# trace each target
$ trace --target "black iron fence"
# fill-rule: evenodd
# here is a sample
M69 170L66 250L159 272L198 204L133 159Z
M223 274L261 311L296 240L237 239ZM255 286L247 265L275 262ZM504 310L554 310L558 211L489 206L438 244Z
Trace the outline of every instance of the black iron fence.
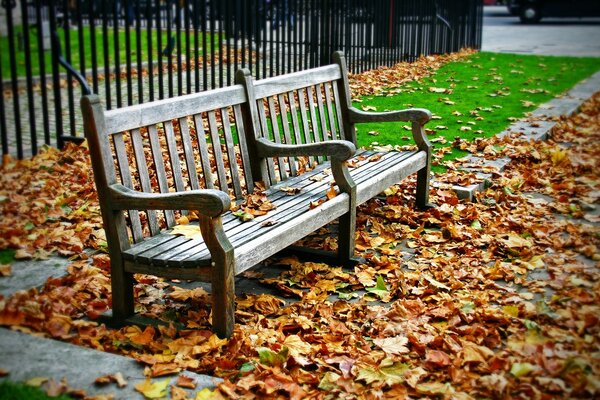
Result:
M82 129L77 107L82 89L101 94L108 109L232 84L236 68L249 68L257 79L326 64L334 50L344 50L351 72L358 72L403 61L411 61L422 55L453 52L465 47L481 48L482 0L125 0L96 0L30 1L2 0L0 10L0 134L3 153L21 158L37 153L41 145L62 146L66 140L80 140ZM83 80L83 86L63 66L70 65Z

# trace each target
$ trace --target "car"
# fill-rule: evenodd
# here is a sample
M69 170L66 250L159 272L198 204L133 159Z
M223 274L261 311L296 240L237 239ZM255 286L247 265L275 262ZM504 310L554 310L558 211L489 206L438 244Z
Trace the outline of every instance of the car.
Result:
M600 1L596 0L509 0L507 4L508 11L513 15L518 15L522 23L537 23L544 17L587 17L600 16Z

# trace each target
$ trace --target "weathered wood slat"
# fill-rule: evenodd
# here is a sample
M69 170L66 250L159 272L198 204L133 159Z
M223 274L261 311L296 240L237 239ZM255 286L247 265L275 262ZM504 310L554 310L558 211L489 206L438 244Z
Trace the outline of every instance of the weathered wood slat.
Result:
M306 143L318 143L322 141L319 134L319 126L317 122L317 112L314 99L315 95L312 85L307 88L308 107L310 116L310 122L309 139ZM322 157L316 157L317 163L322 163L325 159Z
M312 141L310 137L309 119L307 113L307 100L305 94L305 89L300 89L296 92L298 96L298 105L300 112L302 127L304 135L303 140L305 141L302 143L311 143ZM308 161L312 164L315 162L315 158L311 156Z
M231 176L231 181L233 186L233 190L236 198L241 199L243 196L241 185L241 179L238 167L236 154L235 153L235 142L234 144L229 117L229 110L225 108L221 109L221 113L223 128L223 133Z
M145 126L156 125L168 119L177 119L204 112L246 102L246 97L244 89L240 84L229 87L215 90L210 92L202 92L126 107L113 110L105 111L105 120L106 132L110 134L129 130Z
M263 99L259 99L261 100L256 101L257 109L259 115L259 119L261 126L260 132L260 137L272 139L269 133L269 127L266 116L265 107ZM275 173L274 162L272 158L267 158L266 160L268 176L268 181L264 183L268 186L267 187L277 182L277 178Z
M336 83L332 83L333 94L334 98L334 104L336 120L338 128L339 135L339 139L344 140L348 140L345 135L344 132L345 127L342 112L343 106L340 101L340 98L338 90L338 86Z
M252 193L254 190L254 179L252 175L252 170L249 152L246 139L246 135L241 107L238 104L233 107L236 124L237 135L242 163L243 169L243 176L248 193Z
M283 131L284 142L287 144L293 144L291 137L288 116L288 111L287 104L283 93L278 95L278 102L280 109ZM289 174L292 176L296 176L297 174L296 162L294 157L287 157L287 163L289 170Z
M152 192L146 157L144 149L143 139L141 134L140 129L132 129L131 134L132 148L134 153L140 186L142 191L148 193ZM155 235L159 233L160 229L157 218L156 210L147 210L146 213L148 226L151 235Z
M164 127L166 142L169 158L170 167L174 182L176 191L185 191L185 186L183 180L182 168L181 167L181 162L179 158L178 149L173 125L172 121L167 121L164 123Z
M279 76L272 78L262 79L254 82L254 88L256 99L264 98L286 92L319 84L323 82L336 80L341 78L341 72L337 65L326 66Z
M197 168L194 157L194 153L192 144L191 139L189 127L189 121L188 117L184 117L179 119L179 124L181 136L182 144L183 155L185 160L187 175L191 189L195 190L200 188L197 172Z
M208 114L209 129L214 158L214 161L216 165L217 175L220 189L227 193L228 191L228 183L227 176L224 164L224 159L221 147L221 143L220 138L216 117L215 111L209 111Z
M315 90L317 105L319 116L320 127L315 130L315 136L320 136L323 141L327 141L331 139L328 131L327 124L327 118L324 111L323 98L323 94L321 85L316 85Z
M330 81L323 84L324 88L325 102L328 116L329 120L330 132L330 136L332 140L341 139L337 134L337 129L336 125L335 118L333 111L332 99L330 87Z
M201 114L194 114L194 123L196 130L202 169L202 173L204 177L204 182L205 188L214 189L214 182L210 160L210 156L208 150L208 144L206 138L206 133L204 129L203 120Z
M279 114L277 112L274 97L271 96L267 99L268 103L269 116L271 125L272 133L272 138L275 143L281 143L281 134L279 128ZM278 181L287 179L287 175L285 159L284 157L277 157L277 162L279 175L279 179L274 182L272 180L272 184L274 184Z
M113 139L117 164L122 183L129 188L133 188L133 182L129 165L129 158L126 152L125 141L124 143L123 133L118 133L120 134L113 135ZM129 217L131 226L131 230L134 242L138 242L144 239L138 210L128 210Z
M152 125L148 127L148 132L151 149L153 163L154 165L154 169L159 187L159 191L162 193L166 193L169 191L166 171L160 142L158 132L156 125ZM164 213L167 226L173 226L175 222L173 211L169 210L165 210Z

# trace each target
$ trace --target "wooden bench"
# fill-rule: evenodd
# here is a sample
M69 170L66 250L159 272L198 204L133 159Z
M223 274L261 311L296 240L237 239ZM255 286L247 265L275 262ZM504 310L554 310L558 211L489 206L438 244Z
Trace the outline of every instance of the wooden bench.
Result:
M422 126L431 118L428 110L416 109L379 113L365 112L352 107L345 62L341 53L335 53L333 65L257 81L245 69L237 72L235 86L106 111L96 95L84 96L81 101L84 123L106 234L111 262L112 296L112 318L119 323L136 321L133 291L134 273L212 282L212 328L220 337L229 337L233 331L235 306L234 277L334 220L339 219L337 262L346 263L353 257L356 207L412 173L417 173L416 205L427 206L431 151ZM410 121L417 150L404 152L356 151L355 123L373 121ZM249 194L264 188L260 197L275 208L245 223L231 209L248 203ZM197 216L201 235L190 237L172 234L172 229L183 215L190 220Z

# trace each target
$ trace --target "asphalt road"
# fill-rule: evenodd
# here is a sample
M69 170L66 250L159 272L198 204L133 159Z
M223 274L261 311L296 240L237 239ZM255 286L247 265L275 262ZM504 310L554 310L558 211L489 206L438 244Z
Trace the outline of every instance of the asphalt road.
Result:
M600 18L543 18L538 24L522 24L517 16L511 16L504 6L485 6L484 11L484 18L482 44L482 51L546 55L585 56L600 57Z

